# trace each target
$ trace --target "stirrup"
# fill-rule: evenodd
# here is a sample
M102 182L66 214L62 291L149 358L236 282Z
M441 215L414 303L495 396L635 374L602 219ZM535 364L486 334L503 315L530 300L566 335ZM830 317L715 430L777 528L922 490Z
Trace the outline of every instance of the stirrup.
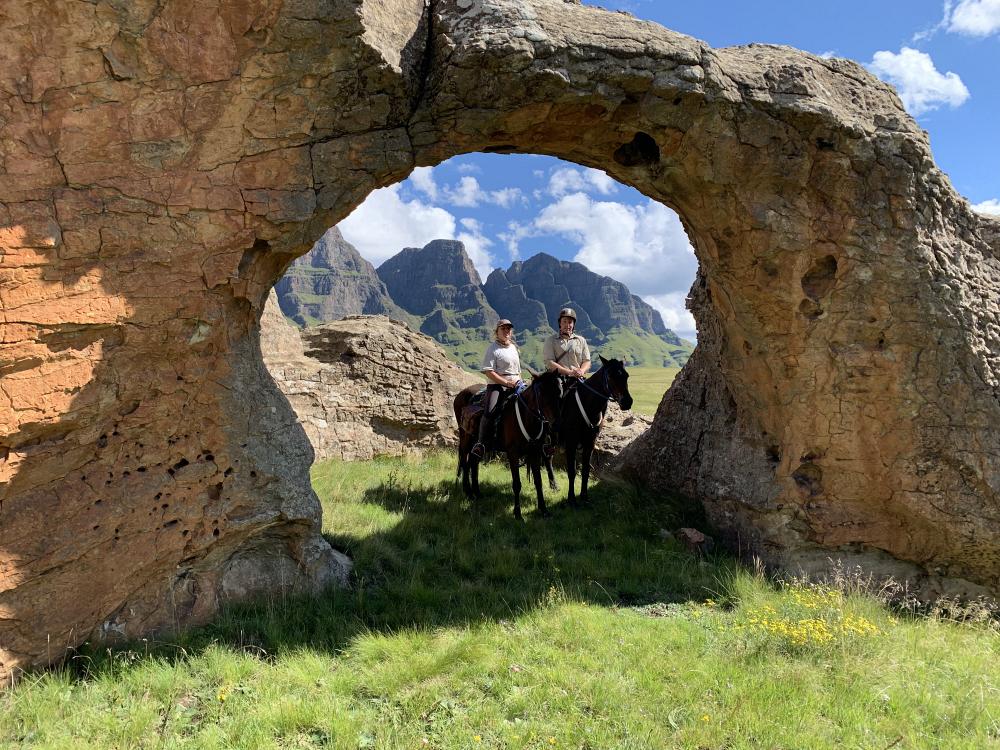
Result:
M478 459L482 459L485 454L485 447L482 442L478 442L470 449L470 455L474 456Z

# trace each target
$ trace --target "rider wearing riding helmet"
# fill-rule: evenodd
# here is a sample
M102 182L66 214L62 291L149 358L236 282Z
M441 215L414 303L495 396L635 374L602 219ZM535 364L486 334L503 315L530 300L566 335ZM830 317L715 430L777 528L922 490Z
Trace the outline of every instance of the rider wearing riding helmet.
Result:
M496 414L501 395L506 395L520 383L521 366L517 347L513 340L513 325L510 320L500 319L495 326L494 333L495 340L488 347L484 355L481 370L491 382L487 385L486 402L486 411L480 421L478 439L470 451L478 458L482 458L485 452L485 440Z
M547 338L544 343L542 356L548 371L555 371L566 377L581 378L588 374L591 366L591 355L586 340L575 331L577 315L572 308L566 307L560 310L558 320L559 332Z

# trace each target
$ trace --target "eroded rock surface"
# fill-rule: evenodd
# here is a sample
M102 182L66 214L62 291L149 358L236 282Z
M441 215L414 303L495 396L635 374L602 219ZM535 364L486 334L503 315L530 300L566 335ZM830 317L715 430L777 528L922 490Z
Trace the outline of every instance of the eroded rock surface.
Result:
M374 189L456 154L474 151L546 153L598 168L679 210L702 264L692 303L699 325L699 348L661 406L653 428L624 462L654 484L699 497L724 539L788 567L841 554L935 586L1000 587L1000 268L995 221L975 215L934 164L926 137L890 90L854 63L760 45L720 50L646 22L559 0L436 0L427 11L419 0L171 0L129 3L11 0L0 7L0 524L0 673L48 661L92 634L136 635L204 620L223 598L288 585L321 586L343 570L319 532L319 507L308 484L309 442L262 365L256 326L268 291L288 265Z
M457 444L457 431L452 404L455 395L468 385L484 382L484 378L468 373L449 360L441 347L430 338L384 316L354 316L300 332L283 317L272 294L262 319L262 346L265 364L296 412L319 460L332 457L348 460L366 460L378 455L398 455Z

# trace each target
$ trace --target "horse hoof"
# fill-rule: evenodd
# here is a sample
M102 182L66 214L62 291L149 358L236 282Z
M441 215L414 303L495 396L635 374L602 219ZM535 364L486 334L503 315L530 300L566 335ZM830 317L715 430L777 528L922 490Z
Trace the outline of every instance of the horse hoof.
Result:
M553 482L549 484L549 489L552 491L558 491L559 487L557 483Z

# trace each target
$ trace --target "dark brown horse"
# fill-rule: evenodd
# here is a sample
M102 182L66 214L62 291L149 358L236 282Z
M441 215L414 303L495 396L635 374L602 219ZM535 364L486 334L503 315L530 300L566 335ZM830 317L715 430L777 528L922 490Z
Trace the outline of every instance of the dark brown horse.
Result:
M616 359L607 360L600 356L601 367L587 379L571 380L564 390L558 422L558 441L565 449L567 473L569 482L568 501L570 505L577 505L575 490L576 462L577 450L580 449L581 481L580 502L586 502L592 453L603 422L609 400L616 400L623 410L630 410L633 400L628 390L628 374L622 362ZM545 461L548 474L552 482L551 458L547 457Z
M523 457L535 484L538 512L547 516L541 481L542 448L547 438L551 438L562 392L562 382L554 372L533 376L531 384L519 395L511 395L495 420L498 437L496 451L506 453L512 477L514 497L514 517L522 520L520 499L521 487L519 464ZM470 452L478 437L478 422L482 415L473 420L464 420L462 414L482 387L477 385L464 389L454 398L454 411L459 426L458 469L462 476L462 484L465 495L471 499L480 497L478 474L480 460Z

